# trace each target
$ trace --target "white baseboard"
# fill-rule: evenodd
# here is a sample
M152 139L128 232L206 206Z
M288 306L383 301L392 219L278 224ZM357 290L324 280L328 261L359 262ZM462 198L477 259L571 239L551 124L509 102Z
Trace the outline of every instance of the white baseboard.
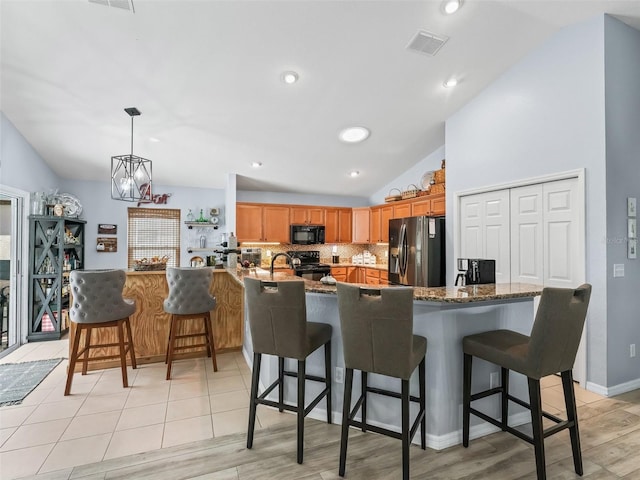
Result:
M640 388L640 379L636 379L631 381L612 386L613 387L605 387L595 383L591 382L587 382L586 388L590 391L608 397L619 395L627 392L635 390Z

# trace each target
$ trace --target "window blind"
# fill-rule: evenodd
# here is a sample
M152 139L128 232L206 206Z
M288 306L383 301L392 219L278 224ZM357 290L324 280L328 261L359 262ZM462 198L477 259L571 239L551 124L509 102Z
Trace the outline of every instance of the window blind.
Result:
M168 256L167 266L180 267L180 209L128 208L128 267L133 268L135 260L146 259L150 260L154 257Z

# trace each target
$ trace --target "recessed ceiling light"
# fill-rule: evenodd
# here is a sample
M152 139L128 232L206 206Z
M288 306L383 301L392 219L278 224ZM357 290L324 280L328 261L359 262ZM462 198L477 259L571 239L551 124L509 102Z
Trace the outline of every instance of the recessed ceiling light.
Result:
M252 162L251 166L254 168L260 168L262 165L262 163L260 162Z
M159 138L151 137L150 136L149 141L155 143L160 142Z
M360 173L360 172L356 170L352 170L354 171L349 172L349 176L353 178L358 177Z
M445 0L443 4L443 9L446 14L452 14L456 12L460 7L462 3L462 0Z
M370 134L370 130L365 127L359 126L349 127L342 130L339 134L339 139L344 142L349 143L356 143L361 142L368 138Z
M451 78L449 79L443 83L444 87L449 88L455 87L458 83L457 79L453 78Z
M297 82L299 78L298 74L296 72L292 71L287 71L283 73L281 77L283 82L287 84L293 84Z

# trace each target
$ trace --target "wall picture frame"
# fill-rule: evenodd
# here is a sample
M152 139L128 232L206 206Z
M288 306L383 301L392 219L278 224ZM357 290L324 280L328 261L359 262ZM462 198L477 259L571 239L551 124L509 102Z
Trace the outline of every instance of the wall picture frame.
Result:
M637 201L636 197L628 197L627 200L627 216L630 217L636 217L637 208Z
M631 259L636 259L637 257L637 239L629 239L628 242L628 258Z
M636 239L637 237L637 223L636 218L628 218L627 221L628 230L627 235L629 239Z
M99 252L106 253L117 252L117 238L113 237L98 237L96 241L96 251Z
M116 235L117 233L117 225L113 224L98 224L98 234L107 235Z

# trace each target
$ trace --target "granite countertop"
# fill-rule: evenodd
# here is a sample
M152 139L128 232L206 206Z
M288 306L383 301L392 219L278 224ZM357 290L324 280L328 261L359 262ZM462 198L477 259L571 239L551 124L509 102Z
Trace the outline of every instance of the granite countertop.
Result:
M517 283L507 283L503 284L494 284L446 287L414 287L414 300L443 303L453 303L457 304L501 300L507 300L519 298L529 298L540 295L543 287L538 285ZM274 271L273 279L269 271L259 268L253 269L227 270L241 285L245 277L257 278L262 280L285 281L305 281L305 291L309 293L331 294L336 295L336 286L324 284L318 281L303 280L299 277L285 273ZM382 288L393 288L393 285L370 285L360 284L365 288L376 290Z

